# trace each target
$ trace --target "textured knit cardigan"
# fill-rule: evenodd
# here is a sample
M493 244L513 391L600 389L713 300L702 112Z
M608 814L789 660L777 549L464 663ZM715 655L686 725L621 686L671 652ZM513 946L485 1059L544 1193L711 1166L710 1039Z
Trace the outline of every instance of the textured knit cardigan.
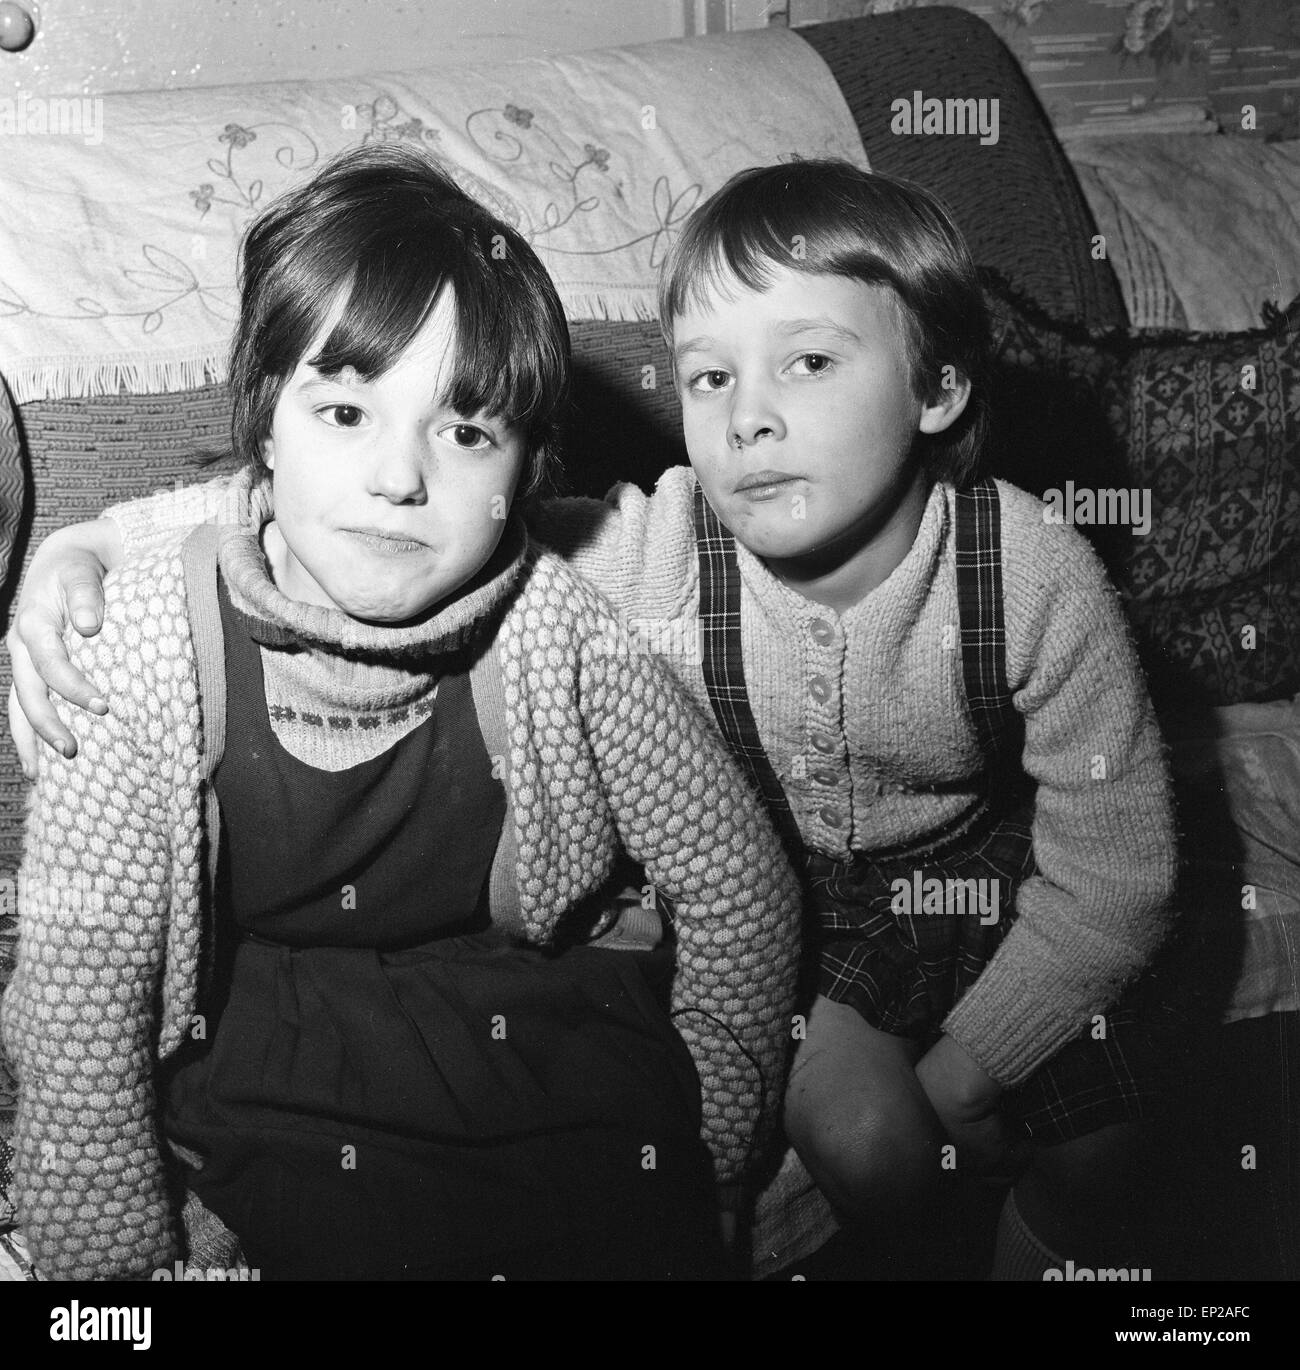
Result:
M96 638L67 637L73 661L112 691L113 712L87 721L75 760L43 768L33 796L26 839L18 966L0 1011L0 1027L21 1082L15 1144L19 1215L38 1268L48 1277L144 1277L175 1259L180 1246L156 1116L155 1069L190 1032L209 913L219 825L210 777L222 751L224 676L216 586L216 545L249 530L208 526L171 551L128 561L106 581L106 624ZM493 918L538 945L552 940L562 915L606 880L621 844L672 903L677 946L671 1006L703 1081L704 1128L720 1183L738 1179L773 1119L786 1066L798 949L799 891L768 820L709 726L666 675L643 654L615 650L617 625L601 597L510 525L519 553L505 573L448 609L467 627L447 633L448 647L475 646L470 683L488 751L508 758L508 813L502 847L513 853L513 883L492 872ZM335 629L322 641L345 652ZM266 516L254 503L253 528Z
M1172 926L1177 845L1164 745L1117 596L1093 550L1072 527L1046 523L1042 500L999 480L1007 672L1014 705L1024 720L1023 767L1038 785L1032 831L1037 872L1020 888L1015 925L942 1026L987 1072L1007 1087L1018 1085L1114 1002L1157 952ZM978 812L986 763L966 700L958 640L954 488L939 482L931 491L913 547L885 582L843 615L798 595L738 544L741 625L747 688L761 742L780 780L805 844L838 859L914 841ZM700 662L698 627L699 578L693 519L694 474L683 466L665 472L651 497L632 485L617 485L605 500L567 499L544 503L531 525L533 535L608 597L620 613L620 640L656 652L704 708L709 709ZM229 500L225 483L209 483L110 508L128 548L170 544Z

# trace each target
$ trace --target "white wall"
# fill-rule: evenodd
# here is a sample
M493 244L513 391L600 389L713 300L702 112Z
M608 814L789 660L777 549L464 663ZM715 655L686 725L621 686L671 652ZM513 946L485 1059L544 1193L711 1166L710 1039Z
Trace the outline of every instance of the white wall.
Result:
M98 94L114 91L252 82L404 69L445 62L483 62L761 25L785 0L740 0L350 0L18 0L38 17L38 37L23 54L0 53L0 96Z

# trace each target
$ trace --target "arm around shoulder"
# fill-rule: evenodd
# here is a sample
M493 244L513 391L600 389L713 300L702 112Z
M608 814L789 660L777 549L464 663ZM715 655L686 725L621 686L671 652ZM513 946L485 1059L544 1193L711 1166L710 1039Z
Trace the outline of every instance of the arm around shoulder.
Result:
M624 619L658 618L679 613L693 574L694 544L690 510L693 475L688 468L672 468L661 477L652 496L629 483L616 484L603 499L569 498L542 501L528 523L536 540L560 557L573 571L604 593Z
M158 492L149 496L109 506L101 516L112 523L118 534L123 555L140 555L154 551L167 551L179 545L193 528L205 522L238 522L240 491L246 486L241 472L236 471L201 483ZM110 569L116 562L106 562Z

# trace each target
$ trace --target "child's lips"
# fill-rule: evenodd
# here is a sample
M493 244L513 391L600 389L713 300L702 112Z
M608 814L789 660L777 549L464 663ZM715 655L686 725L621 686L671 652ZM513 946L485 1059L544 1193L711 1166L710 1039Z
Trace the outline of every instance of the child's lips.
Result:
M369 528L350 528L345 531L373 552L383 555L403 555L427 550L427 543L383 529Z
M802 477L787 472L772 470L763 470L744 477L734 488L734 493L750 500L761 501L773 499L786 492L791 485L800 481Z

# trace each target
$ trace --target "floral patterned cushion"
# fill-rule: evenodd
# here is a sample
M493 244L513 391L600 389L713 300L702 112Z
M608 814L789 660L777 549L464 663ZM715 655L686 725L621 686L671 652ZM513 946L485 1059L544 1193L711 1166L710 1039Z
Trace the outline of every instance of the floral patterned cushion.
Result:
M1119 525L1078 524L1106 561L1122 595L1157 702L1165 709L1195 704L1223 705L1284 698L1300 690L1300 308L1300 300L1264 329L1235 335L1091 334L1050 324L1026 305L995 291L989 296L997 323L992 470L1033 491L1127 490L1150 518Z

